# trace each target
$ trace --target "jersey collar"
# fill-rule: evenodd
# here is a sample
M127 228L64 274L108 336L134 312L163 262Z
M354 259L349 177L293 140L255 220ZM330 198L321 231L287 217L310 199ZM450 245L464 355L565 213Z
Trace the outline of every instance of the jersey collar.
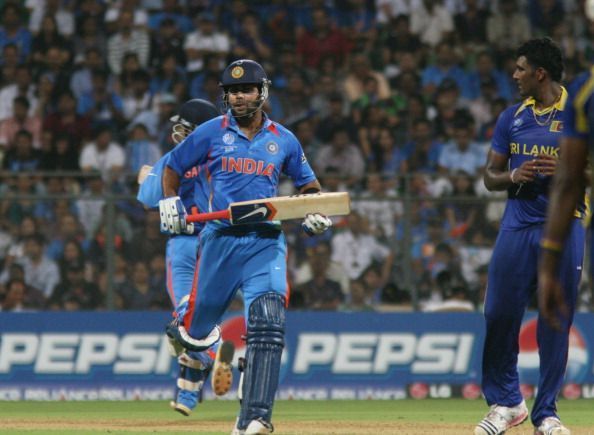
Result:
M516 115L526 108L532 106L533 110L536 115L541 115L546 114L552 111L552 110L563 111L568 97L568 94L565 88L561 85L561 95L557 102L551 106L545 108L538 111L535 107L536 102L534 98L530 97L526 98L516 112Z
M230 109L229 109L223 117L222 124L222 128L230 128L236 131L240 130L238 124L236 120L233 116ZM267 114L263 110L262 112L263 120L263 124L262 129L272 130L276 130L273 122L269 118Z

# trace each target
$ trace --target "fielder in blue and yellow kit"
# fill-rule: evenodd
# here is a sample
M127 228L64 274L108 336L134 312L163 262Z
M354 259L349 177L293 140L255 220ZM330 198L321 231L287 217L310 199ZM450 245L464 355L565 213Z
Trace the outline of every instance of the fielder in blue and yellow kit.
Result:
M285 308L289 298L286 277L286 241L278 223L268 223L232 226L228 221L208 222L200 234L200 247L197 283L190 297L188 309L168 326L167 332L189 350L206 350L220 339L220 330L218 325L225 310L240 287L243 293L247 326L246 366L243 373L241 409L233 432L237 434L266 434L272 432L271 414L278 383L282 351L284 346ZM284 127L268 118L261 109L268 96L269 80L260 64L250 60L239 60L230 64L222 74L221 84L228 110L225 115L207 122L200 126L172 152L163 177L163 188L167 198L161 201L161 229L176 233L186 230L186 211L177 194L178 182L187 170L197 165L204 165L208 178L209 211L224 210L233 202L277 196L280 173L288 175L300 193L313 193L321 189L296 137ZM310 234L319 234L330 227L332 221L319 214L311 214L304 220L303 229Z
M587 175L588 155L594 148L594 67L580 75L569 87L570 97L567 102L563 120L564 126L560 160L552 188L545 232L541 243L543 251L539 268L539 300L540 312L552 326L559 328L572 313L571 299L566 299L565 290L558 278L561 257L573 216L573 211L579 202L588 183ZM591 258L590 271L594 274L594 243L591 243Z
M176 382L177 390L172 407L184 415L188 416L197 404L205 381L215 365L212 380L215 394L225 394L231 386L231 372L229 364L233 356L232 344L228 343L221 347L217 360L213 362L213 355L207 351L201 352L186 351L173 349L173 354L178 357L180 372ZM172 235L167 242L166 255L167 290L176 312L185 312L192 289L195 283L198 247L198 235L204 224L188 225L184 234ZM219 113L213 104L205 100L195 99L188 101L181 106L179 114L171 118L174 123L172 138L177 145L193 131L195 127L210 119L217 117ZM163 171L169 159L170 153L166 153L153 167L147 166L143 167L139 175L139 188L137 199L148 208L156 208L164 197L161 180ZM208 202L204 190L205 180L205 171L200 167L194 167L187 171L181 180L178 192L181 200L188 210L205 210Z
M562 117L568 96L566 90L559 84L563 70L562 56L558 47L548 38L529 40L518 49L514 77L524 101L504 110L497 121L484 177L486 187L490 190L508 190L508 199L490 264L484 311L486 330L482 368L482 389L491 411L475 426L475 435L498 435L528 419L528 411L520 390L517 367L519 347L519 332L525 310L537 288L537 263L540 253L540 242L545 221L549 186L558 158L558 145L563 126ZM539 317L537 336L540 360L540 375L537 395L531 414L531 418L536 434L569 434L559 420L556 411L556 397L562 385L567 361L569 322L560 331L552 328ZM561 261L559 277L567 291L566 295L572 310L575 304L583 259L584 243L584 230L580 219L585 210L583 202L576 213Z

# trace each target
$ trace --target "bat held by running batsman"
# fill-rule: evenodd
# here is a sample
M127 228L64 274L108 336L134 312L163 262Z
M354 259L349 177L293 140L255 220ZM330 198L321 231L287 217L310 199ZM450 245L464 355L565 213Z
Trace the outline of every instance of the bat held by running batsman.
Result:
M317 213L327 216L348 215L350 211L350 198L348 192L331 192L327 193L300 194L291 196L274 197L231 203L226 210L205 213L189 214L186 219L187 222L202 222L221 219L228 219L233 225L244 224L252 224L275 220L284 220L305 218L309 214Z

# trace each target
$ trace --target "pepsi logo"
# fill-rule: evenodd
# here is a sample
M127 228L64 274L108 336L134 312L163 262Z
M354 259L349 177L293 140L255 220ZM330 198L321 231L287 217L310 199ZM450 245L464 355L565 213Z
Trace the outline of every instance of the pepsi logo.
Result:
M428 397L429 393L429 387L428 385L423 383L417 382L418 383L414 383L409 386L409 392L410 396L414 399L424 399Z
M574 383L569 383L562 388L562 396L566 399L574 400L580 398L582 394L580 386Z
M535 389L533 385L525 384L521 384L520 387L520 391L524 399L531 399L534 397Z
M462 397L466 399L473 400L477 399L481 397L481 389L479 385L474 383L471 383L463 385L461 393L462 393Z
M537 385L539 378L539 365L540 361L538 352L537 333L537 318L535 317L523 323L519 336L519 342L520 352L518 358L518 370L520 378L520 382L531 385ZM587 343L583 335L575 325L570 329L569 338L569 343L567 367L565 377L565 382L574 383L578 383L584 379L587 374L589 355L589 351Z
M238 359L245 356L246 342L242 339L246 334L245 316L235 316L225 320L221 326L222 340L231 341L235 347L235 353L233 362L233 366L237 368Z

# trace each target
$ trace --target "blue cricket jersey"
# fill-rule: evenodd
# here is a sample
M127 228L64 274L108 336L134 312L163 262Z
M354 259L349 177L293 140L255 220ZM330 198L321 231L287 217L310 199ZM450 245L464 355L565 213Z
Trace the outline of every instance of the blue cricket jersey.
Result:
M263 113L263 126L251 141L242 133L230 110L227 114L206 122L195 129L184 141L171 151L167 165L180 176L193 167L206 165L205 189L209 200L209 211L225 210L233 202L258 199L277 196L278 186L281 172L292 178L294 185L298 188L315 180L316 177L305 156L298 140L291 132L281 125L272 121ZM229 221L212 223L211 224L229 226Z
M525 161L534 159L540 154L544 154L558 157L560 135L563 128L562 118L568 96L567 91L562 87L562 95L558 102L552 106L541 111L535 109L535 100L531 97L518 104L511 106L502 112L496 124L491 146L494 151L509 158L510 170L517 168ZM534 182L512 185L508 191L509 196L501 223L501 229L513 230L545 223L548 200L548 193L551 177L537 176ZM578 213L579 218L585 209L585 205L581 204Z
M594 147L594 66L591 70L578 76L569 87L569 96L563 119L564 125L563 136L576 137L589 140L590 146Z
M206 180L206 172L200 167L193 167L189 170L180 178L180 186L178 190L178 194L183 203L185 208L190 213L195 206L201 212L207 211L208 205L208 199L204 187ZM169 160L171 151L160 158L138 189L137 200L150 208L158 207L159 201L164 198L162 187L162 177L163 171ZM194 234L197 234L204 225L201 223L194 223Z

